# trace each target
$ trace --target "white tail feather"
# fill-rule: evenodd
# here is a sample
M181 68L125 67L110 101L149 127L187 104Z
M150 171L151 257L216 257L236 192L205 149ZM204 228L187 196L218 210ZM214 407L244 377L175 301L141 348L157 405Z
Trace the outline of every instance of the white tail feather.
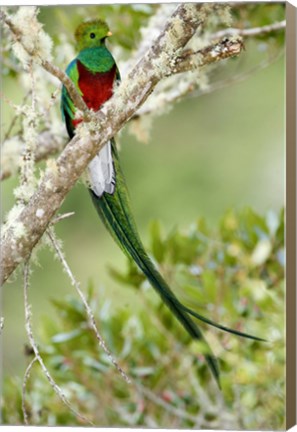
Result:
M95 194L99 197L105 192L110 194L114 194L115 184L115 175L112 157L111 148L111 144L109 141L99 152L89 164L88 167L88 171L91 188Z

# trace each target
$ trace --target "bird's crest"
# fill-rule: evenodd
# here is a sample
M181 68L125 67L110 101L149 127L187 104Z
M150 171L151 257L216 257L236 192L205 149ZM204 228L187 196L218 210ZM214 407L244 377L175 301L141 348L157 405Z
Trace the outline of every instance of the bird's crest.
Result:
M112 34L106 22L100 19L95 19L93 20L89 20L82 23L78 26L75 32L75 36L77 48L78 51L80 51L87 48L91 48L100 46L104 45L105 38Z

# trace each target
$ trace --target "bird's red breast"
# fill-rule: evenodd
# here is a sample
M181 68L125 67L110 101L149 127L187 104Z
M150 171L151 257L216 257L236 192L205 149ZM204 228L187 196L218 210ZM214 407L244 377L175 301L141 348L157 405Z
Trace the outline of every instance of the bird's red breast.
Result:
M103 103L107 101L111 97L113 93L113 85L115 80L116 74L116 65L113 66L109 71L105 72L100 72L94 73L90 71L79 61L77 61L78 75L79 75L78 84L79 88L82 93L82 97L86 104L89 109L93 109L94 111L98 111ZM80 119L73 119L73 126L76 127L81 121Z

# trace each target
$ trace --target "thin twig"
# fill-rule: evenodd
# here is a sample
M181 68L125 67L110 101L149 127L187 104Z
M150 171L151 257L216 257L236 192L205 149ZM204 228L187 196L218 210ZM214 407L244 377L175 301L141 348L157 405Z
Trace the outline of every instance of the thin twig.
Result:
M67 213L66 213L59 215L56 217L52 219L51 224L53 225L61 221L62 220L63 220L72 216L76 213L74 212L69 212Z
M24 419L24 423L27 425L29 425L29 416L26 408L26 404L25 400L26 396L26 390L27 382L30 376L31 370L35 362L38 361L37 357L34 357L29 364L25 372L23 380L22 389L22 410Z
M271 32L284 30L286 27L286 22L284 19L283 21L277 22L269 25L258 27L247 29L232 28L228 28L212 34L210 38L214 39L231 36L252 37L263 35Z
M10 124L5 134L3 139L3 143L8 139L13 128L16 122L20 117L19 114L15 114L12 119ZM28 91L24 97L22 102L21 105L24 105L31 92L31 91L32 90Z
M51 109L55 104L60 96L61 90L62 89L58 88L52 93L49 101L45 107L42 107L42 115L44 116L45 120L46 127L51 128L51 124L50 111Z
M85 297L80 288L79 284L76 280L70 268L60 247L58 243L52 230L50 228L47 230L47 234L52 243L54 248L61 263L70 279L71 282L74 287L79 295L83 303L86 310L89 323L90 326L93 330L99 343L99 344L107 355L109 359L127 383L131 383L131 380L119 365L108 348L107 347L103 338L98 331L93 313Z
M29 283L29 271L30 273L29 264L30 258L24 263L24 271L23 275L24 279L24 295L25 317L25 326L28 338L35 355L35 357L38 361L45 375L53 389L57 395L61 400L69 409L72 413L84 422L94 425L88 418L81 414L73 408L70 402L66 397L51 375L46 367L40 354L36 343L33 334L31 323L31 307L29 303L28 297Z

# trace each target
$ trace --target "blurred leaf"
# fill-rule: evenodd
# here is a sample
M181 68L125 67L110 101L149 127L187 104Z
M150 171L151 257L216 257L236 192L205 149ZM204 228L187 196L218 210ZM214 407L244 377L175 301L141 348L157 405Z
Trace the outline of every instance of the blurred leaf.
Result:
M81 329L77 329L70 332L65 333L61 333L57 334L51 338L52 342L55 343L63 343L67 341L69 341L76 338L82 334L82 330Z

